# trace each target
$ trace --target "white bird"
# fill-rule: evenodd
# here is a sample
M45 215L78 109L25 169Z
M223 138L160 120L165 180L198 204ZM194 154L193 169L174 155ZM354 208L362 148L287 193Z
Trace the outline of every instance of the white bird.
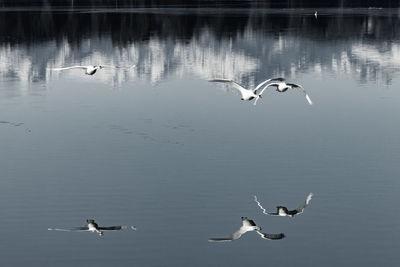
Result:
M209 80L209 82L218 82L229 83L241 93L241 100L245 100L249 101L255 98L254 106L255 105L256 105L258 99L263 97L262 96L263 90L259 93L256 91L260 88L266 83L274 81L282 82L285 80L282 78L273 78L264 81L257 85L258 86L254 89L247 89L242 86L236 82L232 80L226 79L217 79Z
M71 231L80 232L85 231L96 232L101 236L104 234L103 231L108 230L124 230L129 228L126 226L115 226L103 227L99 227L97 223L93 220L92 219L88 219L86 220L87 226L81 227L77 227L69 229L49 228L47 229L50 231L64 231L73 232ZM137 227L133 226L128 227L132 229L132 230L136 230L136 228Z
M88 75L94 75L97 71L98 70L104 68L125 68L130 69L135 67L135 65L133 65L129 67L108 66L106 65L96 65L80 66L76 65L74 66L58 68L53 68L50 70L57 71L67 70L74 69L81 69L85 70L85 74Z
M319 12L315 11L314 15L317 20L318 13Z
M268 215L277 216L288 216L293 218L296 215L303 213L305 208L308 206L312 198L313 194L311 192L307 197L304 203L297 208L297 209L289 211L286 207L282 206L277 206L277 212L273 213L267 212L266 210L257 199L257 198L255 195L254 198L255 202L257 203L261 210L263 210L263 213Z
M212 242L226 242L238 239L244 234L247 232L251 231L255 231L264 239L274 240L278 240L283 238L286 236L282 233L278 234L274 234L262 233L261 231L261 227L257 226L253 220L249 219L246 217L241 217L242 219L242 225L239 229L239 230L234 233L233 233L231 237L223 238L211 238L207 241Z
M304 95L306 98L309 104L312 105L313 103L305 90L301 85L292 83L287 83L284 80L276 82L268 83L260 92L261 95L268 87L273 86L271 87L276 87L276 91L280 92L284 92L288 90L290 87L290 89L295 88L299 89Z

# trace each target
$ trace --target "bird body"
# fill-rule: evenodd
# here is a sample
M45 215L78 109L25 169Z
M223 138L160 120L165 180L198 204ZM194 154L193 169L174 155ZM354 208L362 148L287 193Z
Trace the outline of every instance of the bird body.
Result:
M98 69L102 69L104 67L100 66L87 66L85 73L87 75L91 75L95 74Z
M284 81L284 79L282 78L271 78L273 79L268 79L264 81L257 85L258 86L254 89L247 89L242 86L236 82L232 80L226 79L217 79L209 80L209 82L217 82L228 83L230 84L240 92L241 96L241 100L245 100L249 101L253 99L255 99L254 105L256 105L258 99L263 97L262 96L263 91L262 90L259 94L258 89L260 88L267 83L273 81Z
M261 231L261 227L257 226L253 220L249 219L246 217L241 217L242 219L242 226L236 232L231 235L231 237L223 238L211 238L207 241L212 242L227 242L232 241L238 239L244 234L251 231L255 231L264 239L275 240L284 238L286 236L282 233L278 234L272 234L262 233Z

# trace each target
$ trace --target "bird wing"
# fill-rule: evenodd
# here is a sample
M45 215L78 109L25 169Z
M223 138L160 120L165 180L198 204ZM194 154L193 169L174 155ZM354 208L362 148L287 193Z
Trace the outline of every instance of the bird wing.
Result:
M226 242L238 239L245 233L247 232L246 227L240 227L239 230L234 233L233 233L231 237L223 238L211 238L207 240L210 242Z
M126 66L117 66L105 65L101 65L101 67L106 68L122 69L130 69L136 67L136 65Z
M260 238L271 240L276 240L283 239L285 237L284 233L274 234L263 233L259 231L256 232L262 237Z
M247 91L247 89L243 87L239 84L232 80L226 79L212 79L214 80L209 80L209 82L216 82L229 83L243 94L243 92Z
M87 66L70 66L70 67L54 68L50 69L53 70L58 71L72 69L86 69L89 67Z
M262 95L263 93L268 87L273 86L279 86L279 83L273 82L272 83L268 83L260 92L259 94L258 92L258 95Z
M263 214L275 216L278 216L278 213L271 213L266 210L257 199L256 195L255 197L254 195L254 200L262 211L263 211Z
M258 86L254 89L254 93L257 93L257 91L260 87L269 82L278 81L285 81L285 79L280 77L276 78L274 78L268 79L264 81L257 85Z
M208 241L211 242L228 242L234 240L231 238L209 238Z
M313 196L313 195L311 192L307 197L304 203L298 207L295 211L297 211L297 214L299 214L303 213L304 209L308 206Z
M297 88L303 93L307 100L310 105L314 104L313 103L310 98L306 91L301 85L292 83L288 83L286 84L292 86L292 88Z
M87 231L90 229L86 226L84 227L78 227L67 229L52 228L48 228L49 231L63 231L72 232L76 231L75 232Z
M99 230L124 230L129 228L126 226L110 226L108 227L98 227Z

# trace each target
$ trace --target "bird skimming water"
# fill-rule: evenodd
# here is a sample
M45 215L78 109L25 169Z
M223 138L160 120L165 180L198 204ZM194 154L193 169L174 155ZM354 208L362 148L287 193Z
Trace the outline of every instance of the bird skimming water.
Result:
M97 71L98 70L104 68L124 68L129 69L135 67L135 65L134 65L130 67L121 67L102 65L95 65L81 66L78 65L74 66L58 68L53 68L50 70L57 71L67 70L74 69L81 69L85 70L85 74L88 75L94 75Z
M258 86L254 89L247 89L242 86L236 82L232 80L226 79L213 79L208 81L211 82L216 82L229 83L240 92L241 96L241 100L245 100L249 101L253 99L255 99L254 105L256 105L258 99L263 97L262 96L263 90L260 92L256 91L260 88L265 84L269 82L274 82L272 81L281 82L285 80L282 78L273 78L264 81L257 85Z

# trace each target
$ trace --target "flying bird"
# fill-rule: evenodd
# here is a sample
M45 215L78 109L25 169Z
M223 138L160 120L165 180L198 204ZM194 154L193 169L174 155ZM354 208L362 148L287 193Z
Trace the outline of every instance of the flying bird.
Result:
M253 220L249 219L246 217L241 217L242 219L242 226L234 233L233 233L231 237L223 238L211 238L207 241L212 242L225 242L232 241L238 239L244 234L250 231L255 231L262 237L260 238L271 240L278 240L283 238L286 236L282 233L278 234L274 234L262 233L261 231L261 227L257 226Z
M254 89L247 89L242 86L236 82L232 80L226 79L213 79L208 81L211 82L217 82L228 83L230 84L240 92L241 96L241 100L245 100L249 101L253 99L255 99L254 105L256 105L258 99L263 97L262 96L263 90L260 92L258 92L258 89L262 87L266 83L275 81L279 82L283 82L285 78L272 78L264 81L257 85L258 86Z
M307 197L304 203L294 210L288 210L286 207L282 206L277 206L277 210L275 213L269 212L266 211L266 210L257 199L257 198L258 197L254 196L255 203L256 202L261 210L263 210L263 213L268 215L277 216L286 216L293 217L296 215L303 213L305 208L308 206L313 196L313 195L311 192Z
M97 71L98 70L104 68L123 68L130 69L135 67L135 65L133 65L129 67L108 66L106 65L96 65L80 66L76 65L76 66L65 67L59 68L53 68L50 70L57 71L67 70L74 69L81 69L85 70L85 74L88 75L94 75Z
M286 83L283 79L282 81L272 82L267 84L260 92L261 95L268 87L276 87L276 91L280 92L284 92L288 90L289 89L296 88L298 89L303 93L307 100L310 105L314 104L313 103L305 90L301 85L293 83Z
M48 230L59 231L78 232L82 232L87 231L92 232L96 232L101 236L104 234L103 231L120 230L124 230L130 228L133 230L137 230L135 226L129 226L131 227L125 226L115 226L103 227L99 227L97 223L92 219L88 219L86 220L87 226L81 227L77 227L69 229L49 228L48 229Z

